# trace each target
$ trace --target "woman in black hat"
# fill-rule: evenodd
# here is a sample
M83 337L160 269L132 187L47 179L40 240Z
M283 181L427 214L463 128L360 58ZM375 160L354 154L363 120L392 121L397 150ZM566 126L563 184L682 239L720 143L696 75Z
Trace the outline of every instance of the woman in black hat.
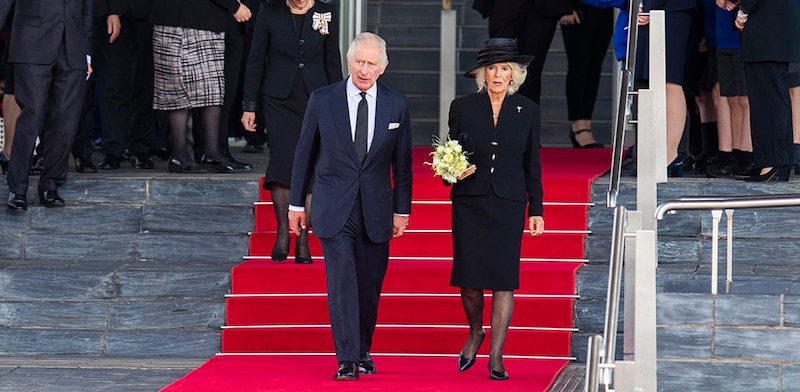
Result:
M479 64L464 75L477 80L478 92L453 100L449 114L449 138L460 141L470 156L471 167L451 186L452 205L453 265L450 285L460 287L462 303L470 328L470 334L458 358L459 371L465 371L472 366L486 333L483 329L484 290L492 290L491 335L489 370L491 380L504 380L508 378L502 363L503 346L513 310L513 291L519 287L520 248L523 231L527 227L533 237L543 233L541 168L539 158L540 112L537 104L525 97L515 93L526 78L526 68L533 56L518 55L516 41L508 38L493 38L486 41L477 58Z

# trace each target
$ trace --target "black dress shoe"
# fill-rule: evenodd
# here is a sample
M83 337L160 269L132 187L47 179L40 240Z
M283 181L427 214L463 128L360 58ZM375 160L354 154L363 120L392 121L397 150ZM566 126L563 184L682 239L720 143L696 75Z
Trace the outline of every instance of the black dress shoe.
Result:
M98 173L98 167L89 159L79 157L75 159L76 171L80 173Z
M223 158L217 159L209 157L210 156L203 155L199 161L200 165L201 165L207 169L213 171L220 173L238 173L247 171L245 168L235 164Z
M51 191L44 191L39 193L39 203L45 207L49 208L58 207L65 207L65 200L58 195L57 191L53 190Z
M262 153L264 150L264 145L262 144L250 143L248 142L244 147L242 151L242 152L247 153Z
M100 169L105 170L116 170L120 168L120 158L114 155L106 155L103 161L100 165Z
M463 351L459 353L458 360L458 366L459 372L463 372L467 370L475 364L477 353L485 338L486 334L485 333L482 335L478 344L478 348L473 356L466 357L463 355Z
M205 173L208 171L203 167L190 160L182 161L174 157L169 160L168 166L168 172L179 173Z
M23 195L18 195L13 192L9 192L9 195L7 203L7 207L12 210L19 211L23 211L27 210L27 198Z
M337 371L334 376L334 381L354 381L359 379L358 367L355 362L347 361L343 361L339 363L339 367Z
M367 352L360 357L358 365L358 369L360 374L376 374L376 368L374 363L369 352Z
M294 251L295 253L295 264L313 264L312 258L307 247L301 248L296 246ZM368 352L366 355L369 356Z
M147 154L134 154L130 159L131 164L133 168L138 169L154 169L154 163Z

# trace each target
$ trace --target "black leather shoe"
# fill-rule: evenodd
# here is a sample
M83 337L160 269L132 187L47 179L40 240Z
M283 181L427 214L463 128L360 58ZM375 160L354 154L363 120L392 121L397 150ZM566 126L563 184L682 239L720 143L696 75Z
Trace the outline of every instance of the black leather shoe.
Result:
M98 173L98 167L90 159L86 159L79 157L75 159L76 171L80 173Z
M168 172L179 173L205 173L208 171L201 166L190 160L184 162L174 157L169 160L168 166Z
M131 157L130 161L133 168L138 169L154 169L154 163L147 154L136 154Z
M358 369L360 374L376 374L376 368L374 363L369 352L367 352L360 357L358 365Z
M242 170L246 172L248 172L252 170L252 164L236 160L232 155L228 154L229 155L225 155L225 159L232 163L234 167Z
M478 348L473 356L466 357L463 355L463 351L459 353L458 360L458 366L459 372L463 372L467 370L474 365L476 358L478 352L485 338L486 334L484 332L480 339L478 344Z
M264 144L247 143L244 147L242 151L242 152L247 153L262 153L264 150Z
M753 182L769 182L774 180L783 181L788 181L790 176L790 166L773 166L770 170L763 174L759 170L757 174L744 178L744 181Z
M39 203L45 207L49 208L58 207L65 207L65 202L63 198L61 198L55 190L51 191L44 191L39 193Z
M358 367L355 362L347 361L343 361L339 363L339 367L337 371L334 376L334 381L354 381L359 379Z
M296 246L294 251L295 253L295 264L313 264L312 258L307 247L301 248ZM365 355L369 355L368 353Z
M116 170L120 168L120 158L116 156L112 155L106 155L103 161L100 166L100 169L105 170Z
M27 198L23 195L18 195L10 191L7 203L7 207L12 210L17 211L23 211L27 210Z
M200 164L207 169L213 171L220 173L237 173L246 171L244 168L234 164L226 159L216 159L203 155L199 161Z

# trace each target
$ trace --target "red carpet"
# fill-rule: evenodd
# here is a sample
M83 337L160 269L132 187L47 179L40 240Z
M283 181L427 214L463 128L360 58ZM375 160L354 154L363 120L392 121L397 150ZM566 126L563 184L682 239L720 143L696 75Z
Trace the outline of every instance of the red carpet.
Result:
M515 310L504 350L506 367L511 377L506 383L490 383L486 368L489 338L481 347L475 368L460 375L456 370L455 357L466 339L468 330L456 289L448 285L451 255L449 190L422 162L430 160L427 149L416 149L415 154L414 203L407 234L391 242L389 268L385 280L372 351L378 367L378 375L362 377L358 383L334 383L331 379L336 366L327 312L324 266L318 239L311 235L311 248L316 262L312 265L295 265L291 258L283 263L275 263L268 259L275 236L275 219L268 192L261 192L261 201L255 207L255 231L251 234L250 259L232 270L231 294L227 300L226 323L222 333L222 353L193 372L164 389L168 391L208 391L399 390L455 391L478 387L483 390L510 390L545 391L570 358L573 302L575 298L575 273L582 264L590 182L608 169L611 155L609 149L542 149L546 231L541 237L523 237L520 288L515 294ZM484 319L488 325L491 298L487 297Z

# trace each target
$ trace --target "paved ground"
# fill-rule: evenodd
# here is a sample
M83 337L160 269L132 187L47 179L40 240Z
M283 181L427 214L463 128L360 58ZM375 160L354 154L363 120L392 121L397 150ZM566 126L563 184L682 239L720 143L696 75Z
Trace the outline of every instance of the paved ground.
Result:
M102 391L145 392L157 391L201 365L206 359L162 358L97 358L75 357L0 357L0 391L51 392L98 392Z

